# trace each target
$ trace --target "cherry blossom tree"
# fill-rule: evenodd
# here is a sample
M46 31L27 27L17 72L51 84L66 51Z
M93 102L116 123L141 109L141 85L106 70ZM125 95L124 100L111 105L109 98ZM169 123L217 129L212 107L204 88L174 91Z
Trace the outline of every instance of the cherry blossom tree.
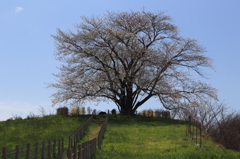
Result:
M211 59L204 55L205 51L202 46L198 44L197 40L190 38L186 38L179 36L177 26L173 25L170 17L163 12L158 12L154 13L143 10L138 12L109 12L105 15L101 17L95 16L88 18L83 16L81 22L76 27L76 32L68 31L65 32L58 29L57 34L53 36L56 46L56 59L63 63L59 68L60 72L54 75L58 82L48 84L49 87L53 87L57 90L52 96L53 105L65 102L70 103L83 103L91 101L113 101L116 105L120 113L126 115L133 115L138 108L151 98L156 97L165 108L170 109L177 107L184 107L201 106L202 101L209 99L217 99L216 89L200 81L193 80L192 75L194 72L205 79L202 68L213 68Z

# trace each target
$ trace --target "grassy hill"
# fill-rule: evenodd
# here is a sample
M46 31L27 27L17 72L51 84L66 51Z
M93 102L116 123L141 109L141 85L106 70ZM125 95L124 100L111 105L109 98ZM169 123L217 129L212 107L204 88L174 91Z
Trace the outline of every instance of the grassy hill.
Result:
M196 144L193 140L186 136L186 124L184 121L160 118L140 117L123 117L110 115L109 122L106 130L101 148L97 149L96 159L136 159L156 159L160 158L173 159L196 159L200 158L205 159L214 159L221 158L228 159L233 158L240 159L240 152L225 149L220 145L213 143L210 139L203 138L203 142L202 147ZM71 135L89 116L64 117L64 116L51 115L41 118L35 118L22 120L8 121L0 122L0 147L8 147L9 151L14 150L16 145L24 146L25 147L27 143L32 143L62 138L66 141L69 135ZM81 143L97 137L103 118L99 118L95 117L93 122L90 126L84 138L78 143ZM67 149L67 141L63 148Z
M21 150L22 149L26 149L26 144L29 143L33 146L37 142L42 143L40 142L45 141L64 138L64 149L67 150L68 146L68 137L83 123L90 117L89 115L81 116L70 116L52 115L48 115L50 116L32 118L26 119L21 119L5 121L1 121L0 124L0 144L1 152L3 147L7 147L8 148L8 152L11 152L15 150L15 145L20 145ZM9 155L9 159L14 157Z
M160 118L149 118L143 117L139 118L129 117L116 117L110 116L108 125L106 130L101 148L97 150L96 159L127 159L125 158L134 159L156 159L160 158L167 159L196 159L200 158L205 159L210 159L221 158L228 159L233 158L240 159L240 152L237 152L230 150L225 149L221 146L212 142L211 140L203 139L202 147L196 144L193 140L186 136L186 124L184 121L168 119ZM87 140L87 137L84 139Z

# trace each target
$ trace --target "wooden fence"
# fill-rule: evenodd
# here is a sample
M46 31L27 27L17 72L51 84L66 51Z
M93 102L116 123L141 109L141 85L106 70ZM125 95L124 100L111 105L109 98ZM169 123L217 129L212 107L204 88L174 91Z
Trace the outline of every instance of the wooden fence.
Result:
M96 138L95 138L91 140L81 144L77 146L74 146L71 150L70 148L67 152L67 158L65 159L91 159L96 153L96 140L97 142ZM65 158L61 158L59 159L63 159ZM64 156L63 154L62 156Z
M11 152L8 152L7 147L3 147L2 152L2 154L0 154L1 159L5 159L10 158L18 159L22 158L29 159L44 159L61 158L64 151L64 140L63 138L56 141L56 140L45 142L47 141L43 141L41 145L41 147L39 143L36 143L33 148L32 145L28 143L26 147L26 149L23 149L21 150L19 145L16 145L15 151ZM93 116L92 116L88 118L87 121L82 124L69 138L68 144L69 148L70 149L77 144L78 141L83 137L84 133L89 125L90 125L93 119ZM34 152L31 151L35 150L34 151Z
M189 115L188 120L186 126L186 136L190 137L193 141L194 139L196 143L196 145L200 145L201 148L202 144L202 127L200 123L196 120L195 120L190 116Z
M67 154L67 158L65 159L91 159L96 153L96 145L97 145L96 141L98 140L98 146L99 148L102 142L102 139L107 126L109 115L109 113L108 113L103 123L97 139L95 138L80 145L76 145L72 147L72 148L68 150ZM62 153L59 159L64 159L64 153Z
M104 133L106 129L108 122L109 117L109 113L108 113L105 119L103 124L102 125L100 132L99 130L98 139L98 146L99 148L102 143L102 140L104 136Z
M78 141L83 137L84 133L89 125L92 123L93 119L93 115L90 115L92 116L88 118L87 121L82 124L70 137L69 135L68 143L69 141L68 145L68 149L70 149L74 147L72 146L76 146Z
M67 159L91 159L96 153L96 151L97 139L95 138L91 140L84 143L80 145L75 145L70 149L68 149L67 154ZM98 146L100 146L102 142L103 135L106 129L108 121L108 113L105 119L103 124L102 125L100 132L99 130L98 139ZM65 159L64 156L64 152L63 152L58 159Z
M48 142L43 141L41 145L37 142L33 147L31 147L32 145L28 143L26 147L26 149L20 149L20 145L16 145L15 151L11 152L8 152L7 147L3 147L1 157L1 159L8 159L6 158L18 159L22 158L29 159L40 159L55 158L64 151L64 139L62 138L57 141L55 140L51 141L50 139ZM11 157L7 156L10 155L11 155Z
M92 115L88 120L79 127L69 138L68 144L67 158L65 158L64 145L64 140L63 138L58 140L57 142L56 140L50 141L50 140L47 142L43 141L40 147L40 143L36 143L34 147L31 147L31 144L27 143L26 149L21 150L19 145L16 145L16 149L12 152L8 152L7 148L3 146L1 157L1 159L13 158L14 159L51 159L55 158L56 159L89 159L93 157L96 153L96 151L97 139L95 138L80 145L77 145L77 143L82 137L84 133L87 128L91 123L93 119ZM98 145L100 148L101 142L102 144L102 139L107 126L109 115L107 114L98 136ZM13 155L10 158L9 155ZM25 152L25 154L23 153L21 152Z

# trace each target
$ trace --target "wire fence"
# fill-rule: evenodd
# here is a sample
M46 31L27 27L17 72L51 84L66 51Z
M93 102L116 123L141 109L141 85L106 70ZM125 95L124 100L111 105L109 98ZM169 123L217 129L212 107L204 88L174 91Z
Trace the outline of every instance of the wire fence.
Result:
M193 116L189 116L188 119L188 121L186 123L186 136L191 138L192 140L196 142L196 145L200 145L198 146L202 147L202 127L200 123L201 122L199 122L196 120L191 117Z

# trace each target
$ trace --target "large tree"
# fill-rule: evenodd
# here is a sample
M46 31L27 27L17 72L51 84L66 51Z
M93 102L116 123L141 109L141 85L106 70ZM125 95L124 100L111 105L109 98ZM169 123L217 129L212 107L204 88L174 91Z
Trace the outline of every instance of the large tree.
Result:
M200 68L205 67L212 68L212 63L211 59L204 55L204 49L199 45L195 39L180 37L176 26L171 23L171 18L163 12L158 12L154 13L143 10L139 12L109 12L105 15L101 17L94 16L90 18L82 17L81 23L76 26L76 33L69 31L64 32L58 29L57 35L53 36L56 46L56 58L63 63L59 68L61 72L54 75L58 79L56 83L50 83L49 86L58 89L53 95L53 105L64 102L76 103L80 102L109 100L114 102L122 114L131 115L142 105L148 100L153 97L157 97L161 103L165 108L170 109L177 107L188 107L201 105L202 101L211 98L217 99L216 90L209 85L201 82L193 80L191 74L195 72L200 76L205 77Z

